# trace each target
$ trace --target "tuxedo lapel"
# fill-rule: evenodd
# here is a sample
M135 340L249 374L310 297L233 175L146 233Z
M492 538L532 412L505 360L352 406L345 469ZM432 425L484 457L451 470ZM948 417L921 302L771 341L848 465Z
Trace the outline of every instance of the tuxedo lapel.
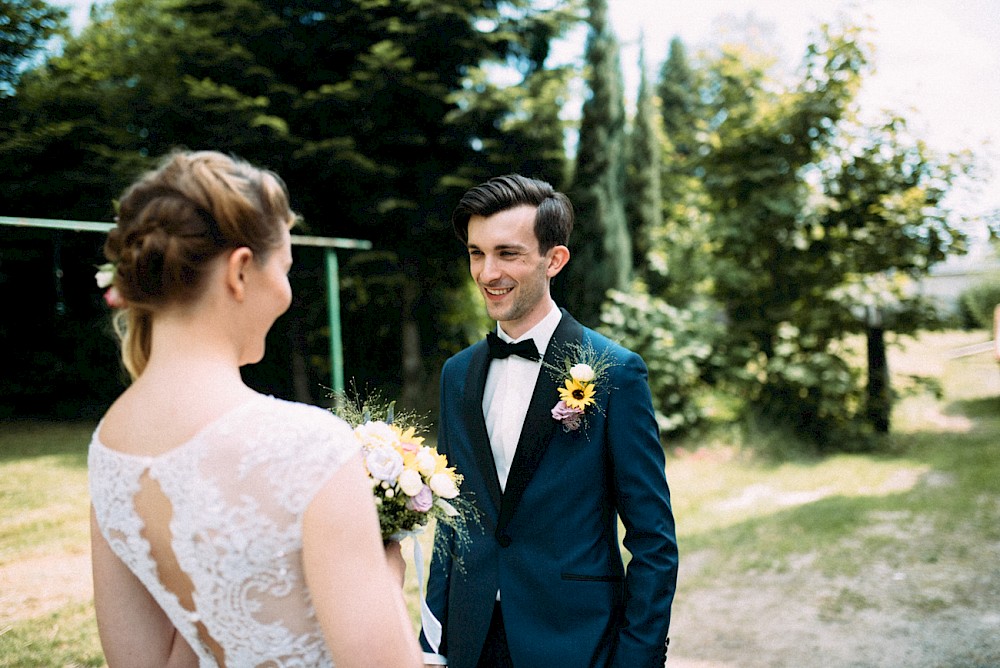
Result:
M462 414L465 424L465 431L469 438L478 469L484 481L495 509L499 509L501 505L501 490L488 434L482 405L487 373L490 361L486 344L484 340L474 350L467 372Z
M497 531L502 533L509 522L557 427L557 421L552 418L551 411L558 400L558 382L553 379L546 366L560 366L563 361L559 358L567 343L573 342L582 343L583 327L562 308L562 317L547 347L541 369L527 411L501 503Z

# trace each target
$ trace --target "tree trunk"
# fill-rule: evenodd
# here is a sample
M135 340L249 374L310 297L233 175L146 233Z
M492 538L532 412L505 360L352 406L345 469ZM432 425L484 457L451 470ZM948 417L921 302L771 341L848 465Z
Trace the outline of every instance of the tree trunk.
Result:
M867 333L868 380L867 391L867 418L878 433L888 433L890 424L890 411L891 407L889 375L883 329L880 314L876 314L874 318L869 318Z
M402 377L401 402L405 407L414 408L421 404L424 377L419 324L416 317L416 310L419 297L419 276L415 260L407 259L404 265L404 277L401 325L401 343Z

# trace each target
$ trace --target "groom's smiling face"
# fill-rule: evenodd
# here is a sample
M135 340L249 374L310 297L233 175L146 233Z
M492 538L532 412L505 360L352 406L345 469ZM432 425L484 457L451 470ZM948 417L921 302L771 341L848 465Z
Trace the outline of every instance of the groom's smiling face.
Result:
M509 336L516 338L533 327L548 313L550 306L549 279L560 271L568 257L568 250L563 246L554 247L544 254L539 253L539 244L534 228L537 208L525 205L496 213L488 217L473 215L468 223L468 247L471 274L483 296L489 316L498 321Z

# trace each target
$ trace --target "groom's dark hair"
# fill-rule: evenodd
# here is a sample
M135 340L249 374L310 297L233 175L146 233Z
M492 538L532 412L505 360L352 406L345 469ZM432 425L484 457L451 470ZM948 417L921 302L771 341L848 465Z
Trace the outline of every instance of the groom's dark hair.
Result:
M523 205L537 207L534 229L542 255L557 244L567 246L574 222L574 208L566 195L557 191L547 182L514 174L494 177L467 191L462 197L452 215L452 223L457 236L464 244L468 244L468 222L473 215L488 217L494 214Z

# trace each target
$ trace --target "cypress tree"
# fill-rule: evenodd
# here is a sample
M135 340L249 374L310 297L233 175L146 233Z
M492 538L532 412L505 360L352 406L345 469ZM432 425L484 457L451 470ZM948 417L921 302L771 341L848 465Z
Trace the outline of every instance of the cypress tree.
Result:
M576 212L576 229L571 245L573 257L568 268L567 303L583 324L596 325L607 289L626 289L631 275L632 255L624 204L624 153L625 148L623 86L617 41L607 22L607 0L588 0L590 32L585 52L590 93L583 106L574 180L571 194Z
M627 220L633 246L633 269L638 274L644 273L649 234L663 225L661 181L661 153L659 139L657 135L655 102L648 82L645 64L645 49L642 36L639 56L640 78L635 115L632 127L629 160L627 171L626 206Z
M701 108L699 97L700 87L697 74L691 68L684 43L677 36L670 40L668 56L663 65L657 92L661 102L661 111L664 130L676 153L682 159L691 156L696 150Z
M705 77L690 66L684 43L675 36L670 42L668 55L662 66L656 89L660 100L660 116L662 132L659 136L661 153L660 176L663 226L647 229L648 243L646 281L651 292L676 306L688 305L697 294L703 294L711 283L705 245L707 219L703 212L707 204L703 182L704 170L701 163L706 146L705 140L698 134L706 134L711 109L702 100L708 94Z

